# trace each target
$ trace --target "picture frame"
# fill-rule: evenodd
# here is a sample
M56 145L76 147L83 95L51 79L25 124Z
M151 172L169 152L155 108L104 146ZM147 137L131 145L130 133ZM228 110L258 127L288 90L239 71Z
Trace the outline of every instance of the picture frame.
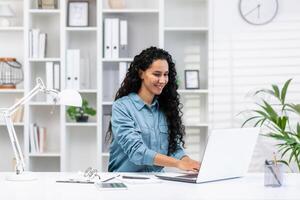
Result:
M58 7L57 2L58 4L57 0L38 0L38 8L41 9L57 9Z
M88 12L89 6L89 2L87 1L69 1L68 4L68 26L73 27L87 27L89 24L88 15L89 17L89 10Z
M185 88L188 89L198 89L200 88L199 77L199 70L184 70L185 82Z

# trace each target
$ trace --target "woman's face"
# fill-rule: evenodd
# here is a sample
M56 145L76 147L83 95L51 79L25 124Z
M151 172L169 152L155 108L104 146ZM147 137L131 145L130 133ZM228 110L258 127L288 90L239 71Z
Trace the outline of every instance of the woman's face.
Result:
M142 80L142 88L147 90L151 95L157 95L161 94L162 91L165 86L168 82L168 78L169 68L168 63L166 60L162 60L158 59L160 60L155 60L145 71L141 71L140 77Z

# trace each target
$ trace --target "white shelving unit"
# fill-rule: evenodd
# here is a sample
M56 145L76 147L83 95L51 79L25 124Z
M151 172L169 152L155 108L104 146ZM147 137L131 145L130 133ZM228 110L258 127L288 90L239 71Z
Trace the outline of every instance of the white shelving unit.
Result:
M0 107L9 106L14 99L28 93L34 86L36 77L46 78L45 62L55 62L60 64L61 76L61 88L65 88L66 62L66 55L67 49L80 49L80 54L83 61L82 67L90 67L90 87L81 87L79 91L84 99L88 100L90 105L97 110L97 115L90 118L88 123L77 123L67 118L66 107L46 102L44 95L40 95L25 105L24 112L24 122L15 124L16 130L24 151L28 170L35 171L76 171L83 170L89 166L97 168L102 171L106 171L109 157L108 146L104 141L115 93L119 87L118 68L120 62L130 63L135 55L150 46L157 46L165 49L170 52L175 61L180 82L179 90L184 106L184 119L187 135L186 141L188 153L197 159L201 157L209 127L208 120L208 38L209 33L208 22L208 0L126 0L126 9L110 9L106 0L89 0L89 27L67 27L68 0L58 0L58 9L50 10L44 10L36 8L35 0L18 0L9 1L18 12L18 18L13 27L0 28L0 56L16 57L24 66L24 83L15 90L0 90ZM128 56L110 59L103 57L103 26L104 18L114 18L125 19L128 23ZM47 33L47 42L46 57L41 59L29 58L29 48L28 35L31 28L38 28L43 32ZM47 150L43 153L29 153L29 127L31 123L36 123L47 128ZM0 134L0 152L9 152L0 162L0 169L5 171L13 170L12 163L13 154L7 134ZM196 90L189 90L184 87L184 69L197 69L200 73L200 88ZM0 122L0 132L6 133L4 124Z

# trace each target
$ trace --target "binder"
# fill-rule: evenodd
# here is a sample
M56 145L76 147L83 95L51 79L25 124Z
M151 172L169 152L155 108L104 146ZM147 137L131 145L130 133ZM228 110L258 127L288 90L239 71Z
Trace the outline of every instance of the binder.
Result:
M66 55L66 63L67 61L66 66L66 89L73 89L73 65L74 67L73 60L74 62L73 57L73 50L69 49L68 48Z
M73 52L73 62L74 60L73 67L73 89L78 90L80 89L80 50L78 49L74 49Z
M72 89L79 90L80 88L80 50L78 49L68 49L67 51L66 62L67 60L66 75L66 89Z
M39 38L40 30L38 29L32 29L33 43L33 54L32 58L38 58L39 56Z
M119 85L121 85L126 75L127 71L127 63L125 62L120 62L119 65Z
M54 71L54 89L59 90L60 90L60 67L59 63L54 63L53 69Z
M29 53L28 54L29 58L33 58L33 34L32 30L29 30L29 41L28 39L29 43Z
M111 41L112 47L112 58L119 58L119 19L117 18L113 18L112 21L112 43Z
M126 57L128 57L128 27L127 20L120 20L120 41L119 56L123 58Z
M53 89L53 73L54 75L53 70L53 62L46 62L46 87L50 89ZM49 95L47 95L47 102L52 103L53 101L53 97Z
M39 52L39 58L45 58L46 52L46 37L47 37L46 33L40 33L39 36L39 49L38 54Z
M112 59L112 49L111 45L112 39L112 19L108 18L107 17L104 21L104 58L110 59L111 57Z

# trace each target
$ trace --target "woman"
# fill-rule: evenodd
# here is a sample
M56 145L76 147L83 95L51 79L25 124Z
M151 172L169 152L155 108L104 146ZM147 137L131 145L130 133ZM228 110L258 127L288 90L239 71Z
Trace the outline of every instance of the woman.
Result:
M164 50L155 47L151 47L142 51L139 55L135 56L133 61L120 88L117 93L112 108L112 117L110 126L107 135L113 139L110 148L109 171L128 172L147 172L160 171L165 167L175 167L182 170L193 171L198 171L200 166L198 162L191 159L184 153L183 148L184 144L183 137L185 132L181 117L182 116L181 107L177 90L175 65L171 56Z

